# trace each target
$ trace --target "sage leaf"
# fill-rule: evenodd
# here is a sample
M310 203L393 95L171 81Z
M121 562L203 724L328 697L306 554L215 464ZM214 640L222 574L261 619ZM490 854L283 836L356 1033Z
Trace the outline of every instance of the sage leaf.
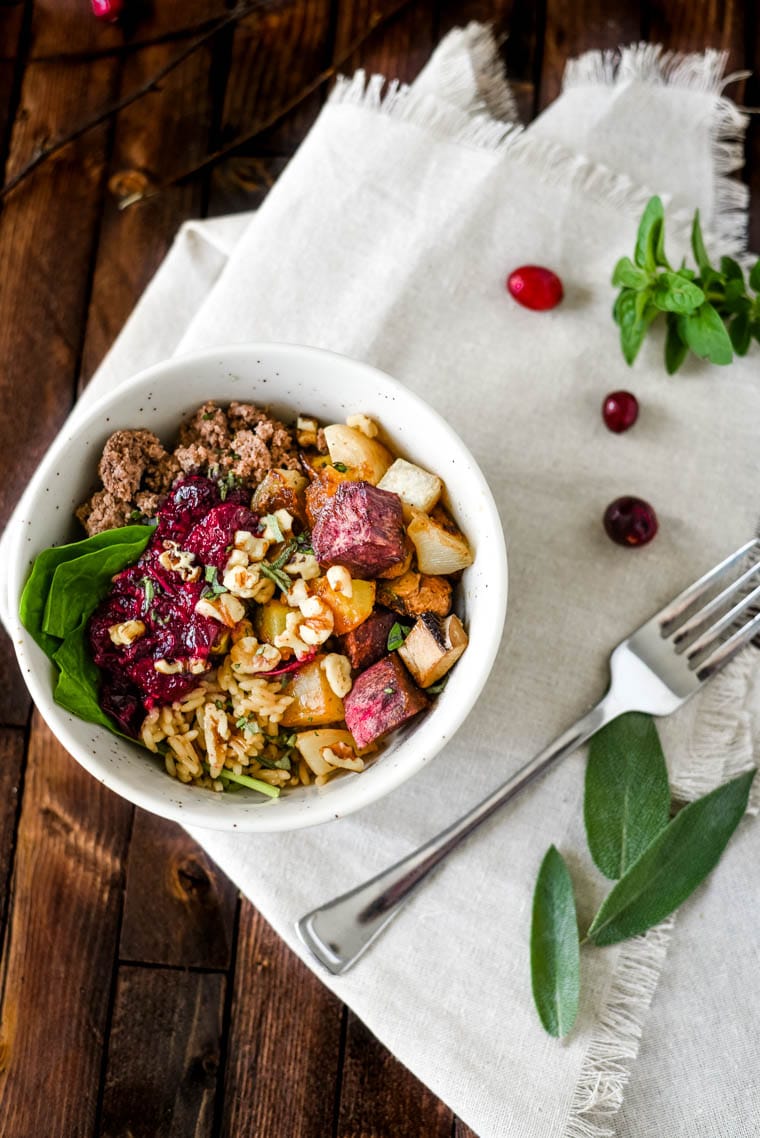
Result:
M657 254L663 240L664 211L661 199L655 196L649 200L642 216L638 229L634 257L635 264L640 268L653 272L658 263Z
M709 359L712 363L723 365L730 363L733 357L731 341L726 327L717 311L712 304L705 302L695 313L683 317L679 325L679 329L689 348L699 357Z
M760 258L752 268L750 272L749 281L750 287L756 292L760 292Z
M547 852L540 867L533 898L531 937L531 972L533 996L540 1020L546 1031L556 1037L565 1036L571 1029L577 1016L580 987L580 960L577 918L571 878L565 862L553 844Z
M43 631L43 622L48 596L55 572L59 565L103 548L118 544L129 544L143 539L146 545L154 530L149 526L136 525L105 531L78 542L49 548L41 552L35 560L19 603L19 613L22 624L48 656L52 656L59 644L59 640Z
M631 288L638 290L646 287L650 281L650 275L638 267L627 257L623 257L617 263L613 272L612 282L613 286Z
M587 937L598 945L609 945L642 933L667 917L701 884L717 863L746 809L750 787L755 774L754 768L683 808L616 884L599 909L588 931Z
M589 850L596 865L605 876L614 880L620 879L669 822L670 794L666 763L655 724L651 716L636 711L620 716L602 729L591 740L585 778L584 817Z
M660 310L683 314L689 314L701 306L705 300L705 295L701 288L677 273L669 272L663 272L657 279L657 284L653 292L653 302Z
M675 374L683 363L688 352L688 348L682 339L679 330L677 317L672 312L667 315L667 326L665 344L665 361L667 373L671 375Z
M703 238L699 214L699 210L697 210L694 217L691 234L691 243L694 256L701 273L704 275L706 270L712 270L712 266L706 251Z

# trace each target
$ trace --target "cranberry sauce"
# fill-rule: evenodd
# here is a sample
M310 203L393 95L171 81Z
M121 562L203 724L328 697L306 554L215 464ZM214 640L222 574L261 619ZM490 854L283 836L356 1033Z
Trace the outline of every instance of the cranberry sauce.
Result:
M177 483L158 512L157 531L137 563L115 575L110 593L92 614L88 632L94 660L103 673L100 703L126 733L136 737L147 709L170 703L181 697L198 683L210 655L222 648L224 627L215 619L195 612L200 596L212 593L230 554L236 530L258 531L258 518L243 502L249 500L243 492L231 489L224 502L216 482L200 476L190 476ZM171 541L179 549L196 554L188 570L169 569L159 560ZM142 621L146 631L130 644L114 644L109 629L128 621ZM171 671L158 671L154 664L165 660Z

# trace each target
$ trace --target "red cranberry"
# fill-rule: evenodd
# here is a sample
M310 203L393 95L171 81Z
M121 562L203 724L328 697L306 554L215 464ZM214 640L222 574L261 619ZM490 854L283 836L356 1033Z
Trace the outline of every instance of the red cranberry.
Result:
M653 507L642 499L630 496L624 496L612 502L605 511L603 522L606 533L617 544L636 547L646 544L654 538L658 529L658 521Z
M91 0L91 6L93 14L99 19L105 22L115 22L119 19L123 12L125 4L125 0Z
M605 399L602 408L602 415L605 424L610 431L617 433L621 433L629 429L636 421L639 409L638 402L634 394L621 390L609 394Z
M533 310L547 310L556 307L563 298L563 287L560 279L552 270L536 265L525 265L513 271L509 276L506 283L507 289L515 300L523 306Z

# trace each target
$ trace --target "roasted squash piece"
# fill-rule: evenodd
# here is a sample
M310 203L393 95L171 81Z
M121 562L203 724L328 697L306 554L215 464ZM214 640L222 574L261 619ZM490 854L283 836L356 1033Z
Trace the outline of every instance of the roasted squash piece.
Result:
M280 635L286 631L286 618L288 613L294 611L286 604L278 599L274 598L264 604L257 607L253 622L253 629L258 641L274 645L276 636Z
M426 611L433 612L440 616L446 616L451 609L452 593L452 586L444 577L430 576L411 570L396 579L378 582L377 597L378 603L399 613L415 617Z
M376 439L370 438L362 432L346 424L333 424L324 428L324 434L332 463L342 464L354 470L354 477L377 485L393 461L393 457L386 447Z
M443 619L430 612L425 612L420 616L404 642L398 649L399 655L419 686L424 689L440 680L460 657L467 646L468 638L459 618L454 613Z
M340 484L347 481L352 481L356 479L356 475L348 469L342 471L329 464L329 458L328 463L318 468L312 480L306 489L304 497L306 514L309 525L313 527L320 512L328 500L334 496Z
M415 547L417 562L420 571L427 574L444 575L455 574L473 563L473 555L466 538L456 528L447 514L429 516L419 511L414 511L413 516L407 527L408 536Z
M351 579L351 597L333 591L326 577L320 577L313 582L313 592L329 606L334 616L334 634L341 635L350 632L365 621L371 614L375 605L376 586L374 581Z
M344 718L343 702L333 691L321 666L326 656L320 653L311 661L298 670L283 688L282 694L293 697L293 703L288 706L280 722L283 727L312 727L342 722Z
M298 518L302 521L306 521L304 494L307 484L307 478L297 471L288 469L271 469L265 476L253 495L252 508L255 512L262 515L272 513L281 508L288 510L291 515Z

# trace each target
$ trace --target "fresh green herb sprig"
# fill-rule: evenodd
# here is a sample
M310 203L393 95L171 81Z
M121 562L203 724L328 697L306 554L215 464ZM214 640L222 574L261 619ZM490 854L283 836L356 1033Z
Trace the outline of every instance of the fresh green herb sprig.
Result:
M711 263L705 247L698 210L694 214L691 236L691 245L697 268L673 268L665 254L665 217L661 199L653 196L648 203L641 218L633 258L623 257L616 263L611 283L620 289L613 308L613 316L619 326L622 352L629 365L633 363L648 331L661 314L666 319L665 364L668 375L678 371L689 352L718 365L730 364L734 355L745 356L753 339L760 340L760 260L751 268L747 287L743 267L731 256L721 256L719 269Z
M615 883L592 920L580 945L606 946L643 933L673 913L713 870L745 812L755 769L749 770L681 809L670 821L670 798L665 761L654 721L648 716L632 712L611 722L591 740L586 774L584 816L590 853L599 870ZM534 891L531 936L531 973L534 1002L543 1027L552 1035L562 1036L571 1030L579 1007L580 963L577 916L570 874L561 854L552 845L543 860Z

